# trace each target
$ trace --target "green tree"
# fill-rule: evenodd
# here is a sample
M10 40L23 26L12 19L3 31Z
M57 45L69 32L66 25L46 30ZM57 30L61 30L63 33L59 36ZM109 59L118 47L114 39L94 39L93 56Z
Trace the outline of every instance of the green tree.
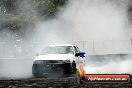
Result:
M35 8L41 16L47 16L45 17L54 16L59 10L59 8L65 4L67 0L35 0L35 7L34 5Z
M17 0L0 0L0 4L1 10L3 10L4 13L12 13L12 14L16 12L16 10Z
M58 12L62 5L63 6L66 2L68 0L34 0L30 3L32 6L32 10L27 11L23 12L17 10L21 9L21 7L19 7L19 4L22 4L20 3L27 0L0 0L0 27L1 31L3 29L8 29L13 31L15 30L19 31L19 29L23 29L23 31L27 29L26 26L27 28L30 24L30 26L35 24L35 22L39 21L39 17L46 17L47 18L54 17L57 12ZM33 11L38 13L37 14L37 15L36 14L32 14ZM39 15L41 16L37 17Z

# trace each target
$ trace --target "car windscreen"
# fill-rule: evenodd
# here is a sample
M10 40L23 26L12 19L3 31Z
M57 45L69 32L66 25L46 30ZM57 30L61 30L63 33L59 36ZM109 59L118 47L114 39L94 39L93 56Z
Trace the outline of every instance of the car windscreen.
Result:
M50 47L51 46L44 48L41 53L42 54L73 54L74 52L73 51L73 47L71 46L52 46Z

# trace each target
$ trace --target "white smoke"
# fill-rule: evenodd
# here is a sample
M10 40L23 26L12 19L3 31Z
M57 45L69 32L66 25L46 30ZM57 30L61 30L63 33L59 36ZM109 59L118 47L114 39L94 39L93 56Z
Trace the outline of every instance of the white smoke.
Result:
M131 66L132 62L132 56L130 55L123 55L125 56L121 55L123 56L119 55L110 55L112 56L107 55L105 56L97 56L96 59L95 58L90 58L90 56L87 60L87 64L84 65L84 68L87 74L132 74L132 70ZM91 59L95 59L93 60Z
M43 44L51 42L58 43L70 41L87 41L92 40L96 41L109 40L124 40L129 38L128 32L129 28L129 24L130 24L128 20L128 16L127 12L130 4L129 5L130 0L71 0L67 6L65 7L67 8L62 8L61 11L55 19L45 22L43 22L37 26L38 31L36 33L35 37L41 40L43 40ZM119 57L117 58L123 59L117 62L115 59L116 57L113 56L111 61L107 60L105 61L109 62L107 64L103 64L100 66L95 64L95 65L90 67L89 65L89 61L86 63L88 63L88 67L86 67L89 74L89 70L91 70L91 72L100 73L130 73L131 75L132 70L130 67L131 63L132 65L132 61L131 57L124 57L129 59L123 60L124 58ZM123 51L122 47L119 47L120 52L124 52ZM112 45L109 45L109 47L112 47ZM123 46L123 48L125 47L129 47L127 46ZM39 37L36 37L36 35L38 36L39 34ZM122 43L124 42L120 42L118 43ZM114 47L118 47L118 45ZM104 61L101 62L104 63ZM99 60L95 61L96 62Z
M130 0L69 0L69 4L64 7L61 10L57 15L57 17L53 19L40 21L35 24L38 25L34 29L28 29L32 31L28 36L28 32L26 38L22 41L25 45L26 46L34 43L39 43L39 47L35 47L33 48L37 53L41 48L42 50L43 46L47 45L50 43L66 43L76 41L89 41L93 40L97 41L108 40L120 40L127 39L128 35L127 30L129 26L129 23L127 13L128 8ZM27 61L26 59L23 63L19 64L21 66L16 66L12 65L17 63L9 63L1 62L0 69L1 69L0 74L0 78L3 77L15 78L15 77L19 78L20 77L30 77L32 76L31 71L32 60L28 62L25 61ZM92 69L94 71L93 72L98 70L102 73L117 73L117 70L119 70L119 73L131 73L132 69L130 67L132 61L130 56L128 60L122 60L118 62L114 61L114 57L113 56L113 60L106 64L101 65L101 66L96 65L94 66L88 67L88 71ZM25 5L26 3L26 7L22 8L21 8L23 12L29 11L25 8L32 9L32 6L25 2L28 0L24 0L24 1L22 5L19 7L23 7L23 4ZM32 53L31 50L30 52L26 52L25 55ZM10 43L10 37L6 40ZM8 34L10 35L10 31ZM35 15L38 14L37 12ZM12 32L11 35L12 37ZM108 46L111 47L113 46Z
M68 5L61 9L62 10L58 13L56 18L54 19L49 20L45 22L40 22L36 28L34 29L37 29L36 34L33 34L35 41L43 41L43 44L52 42L57 43L65 43L77 41L94 41L95 43L95 48L99 49L99 51L105 53L105 49L108 53L115 53L113 52L119 53L130 52L130 46L123 46L125 45L129 43L129 42L130 40L129 24L127 11L128 11L129 4L130 0L104 0L82 0L84 1L78 0L71 0ZM88 46L86 45L88 48L94 48L92 47L94 46L90 47L91 43L92 42L88 43ZM102 41L106 41L106 47L104 46L103 45L104 42ZM125 42L119 40L129 40L129 41ZM102 48L102 46L106 48L107 49ZM115 49L112 49L116 47L119 47ZM110 46L111 48L111 49L109 48ZM98 43L99 41L99 45ZM122 46L121 44L122 42Z
M62 19L66 22L68 23L66 24L71 24L71 25L70 29L75 33L82 39L80 40L104 40L123 39L127 37L126 30L128 21L127 18L127 10L128 0L125 1L121 0L100 0L102 1L96 0L82 0L84 1L78 0L72 0L71 3L65 10L66 11L62 13L59 19L61 23L63 22Z

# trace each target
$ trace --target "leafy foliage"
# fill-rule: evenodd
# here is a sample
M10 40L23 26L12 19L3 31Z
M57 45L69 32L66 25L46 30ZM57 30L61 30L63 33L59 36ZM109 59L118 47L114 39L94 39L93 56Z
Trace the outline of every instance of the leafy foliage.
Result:
M35 0L35 7L40 15L45 16L54 16L57 11L59 11L60 6L64 5L64 4L66 0Z
M30 4L32 5L32 9L28 9L30 10L24 12L19 10L22 8L18 5L25 1L25 2L30 0L0 0L0 27L1 31L3 29L8 29L13 31L14 30L25 29L30 25L34 25L37 20L38 22L39 18L40 17L46 17L47 18L54 17L55 15L59 10L59 8L65 4L67 0L31 0L33 1L29 3L26 5ZM37 16L38 16L39 16L38 18ZM24 8L24 5L23 6ZM37 12L37 15L36 14Z
M16 10L17 0L1 0L0 3L1 11L8 13L15 13Z

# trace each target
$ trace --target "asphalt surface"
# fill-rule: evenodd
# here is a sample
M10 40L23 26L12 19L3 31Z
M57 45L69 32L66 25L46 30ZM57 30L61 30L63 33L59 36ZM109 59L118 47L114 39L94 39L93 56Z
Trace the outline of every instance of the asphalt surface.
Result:
M80 84L78 83L76 78L74 77L66 77L64 78L31 78L27 79L15 80L0 80L0 88L132 88L132 82L128 83L121 84L117 83L112 83L114 84L110 83L88 83ZM132 78L131 79L132 81Z
M22 59L6 59L2 58L4 59L0 59L0 88L132 88L132 76L131 78L131 82L129 83L124 84L110 83L90 83L80 84L78 83L76 78L74 77L56 78L32 78L31 75L32 63L32 59L26 59L28 58ZM95 65L95 61L99 63L96 64L103 64L101 63L108 64L106 63L105 63L105 58L103 59L101 59L105 56L91 56L92 60L91 63L93 62ZM113 57L119 58L117 57L119 57L124 60L125 56L128 56L126 55L114 55L116 56L111 55L113 56L108 56L106 59L109 60L113 60ZM12 78L26 78L24 79L13 79L12 81ZM118 62L118 58L117 60L114 58L114 61ZM91 59L88 59L89 63ZM11 79L6 79L9 78Z

